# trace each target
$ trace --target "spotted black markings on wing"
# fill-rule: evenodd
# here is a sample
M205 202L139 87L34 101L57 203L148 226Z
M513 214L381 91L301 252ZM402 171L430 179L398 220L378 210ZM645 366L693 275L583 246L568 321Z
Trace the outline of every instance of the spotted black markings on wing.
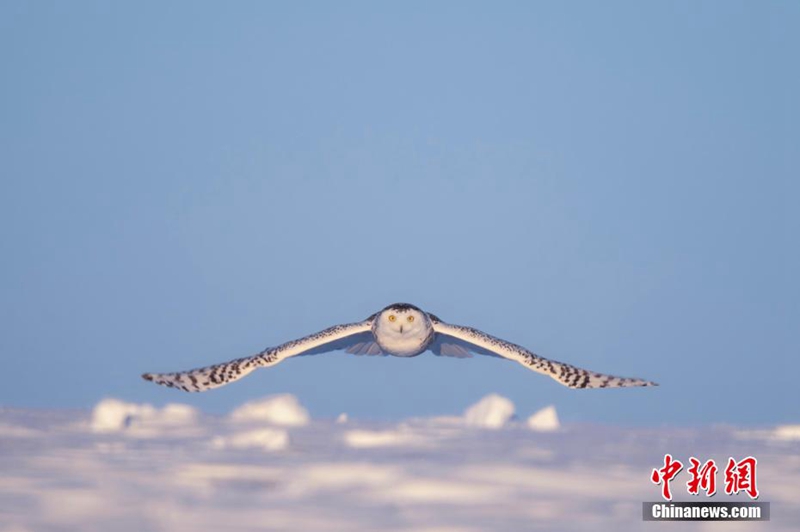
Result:
M583 369L569 364L547 359L536 354L518 345L498 338L471 327L449 324L434 315L429 314L437 334L447 336L448 340L458 344L470 351L480 354L490 354L513 360L533 370L551 377L560 383L571 388L581 389L586 388L604 388L658 386L653 382L641 379L608 375Z

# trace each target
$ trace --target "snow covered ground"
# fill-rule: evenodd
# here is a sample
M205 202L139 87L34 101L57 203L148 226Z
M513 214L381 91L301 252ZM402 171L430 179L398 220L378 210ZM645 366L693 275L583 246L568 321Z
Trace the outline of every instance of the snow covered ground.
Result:
M331 530L412 530L437 531L522 530L797 530L800 526L800 426L771 427L641 428L560 424L554 406L532 413L515 413L512 402L493 394L466 409L463 416L417 419L393 424L361 421L343 416L336 420L313 419L294 396L282 395L246 403L226 417L208 416L187 405L168 405L162 409L107 398L91 412L0 409L0 532L66 531ZM650 523L641 520L641 502L659 500L659 488L649 481L651 469L660 466L666 452L687 463L690 456L724 463L728 457L757 456L759 500L772 502L772 521L763 523ZM685 472L672 483L676 500L692 500L685 490ZM749 499L717 494L715 500Z

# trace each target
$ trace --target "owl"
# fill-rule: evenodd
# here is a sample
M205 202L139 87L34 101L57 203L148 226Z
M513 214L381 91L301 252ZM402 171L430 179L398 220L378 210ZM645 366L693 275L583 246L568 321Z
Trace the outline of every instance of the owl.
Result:
M314 355L339 350L358 355L386 355L409 358L417 356L428 350L438 356L468 358L474 354L491 356L515 361L529 369L548 376L570 388L603 388L657 386L654 382L636 378L614 376L595 372L539 356L525 348L490 335L471 327L449 324L432 314L408 303L395 303L359 322L332 326L319 332L266 349L254 355L214 365L176 373L144 373L143 378L158 384L190 392L199 392L219 387L244 377L256 369L275 365L288 358L299 356Z

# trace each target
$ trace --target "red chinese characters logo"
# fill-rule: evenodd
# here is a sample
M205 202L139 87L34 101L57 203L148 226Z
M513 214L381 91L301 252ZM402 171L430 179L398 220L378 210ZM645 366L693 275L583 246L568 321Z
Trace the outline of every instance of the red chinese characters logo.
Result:
M664 467L657 469L653 469L651 476L651 481L657 485L662 484L662 497L667 500L672 500L672 497L670 489L670 482L680 471L683 467L683 464L679 461L673 460L671 454L666 454L664 460Z
M751 455L737 462L731 456L724 471L724 490L727 495L734 495L744 491L752 499L756 499L759 495L756 478L757 460ZM717 490L716 479L718 468L713 459L703 462L694 457L689 458L690 465L687 471L690 477L686 484L688 494L697 495L702 491L709 497L713 496ZM663 467L651 471L651 482L662 487L662 496L665 500L672 501L670 483L683 469L683 463L673 457L669 454L665 454Z
M728 462L725 472L725 493L731 495L736 494L741 491L746 492L752 500L758 498L758 491L756 481L756 472L757 460L751 456L737 462L731 457Z
M689 494L698 495L700 489L706 492L706 496L711 497L716 493L716 480L717 466L712 458L700 466L700 461L691 456L690 461L691 465L687 471L692 477L687 483L687 489Z

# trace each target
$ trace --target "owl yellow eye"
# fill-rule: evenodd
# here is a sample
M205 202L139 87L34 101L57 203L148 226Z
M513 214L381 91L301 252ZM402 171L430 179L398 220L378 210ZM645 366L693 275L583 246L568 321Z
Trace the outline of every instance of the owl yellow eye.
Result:
M407 319L408 322L413 322L414 320L414 316L408 316Z
M396 320L396 316L392 314L388 316L388 320L391 322L397 321Z

